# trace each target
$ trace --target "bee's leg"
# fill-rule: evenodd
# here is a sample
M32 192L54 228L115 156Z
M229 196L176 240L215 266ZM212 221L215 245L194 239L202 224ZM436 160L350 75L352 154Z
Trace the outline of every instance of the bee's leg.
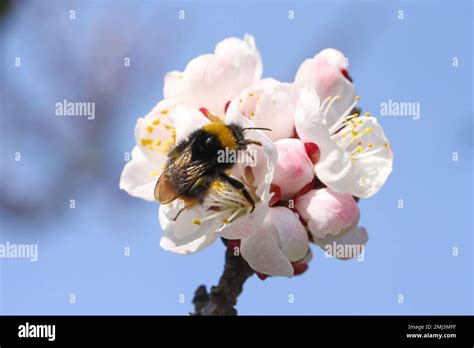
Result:
M182 196L178 199L180 199L179 205L181 209L180 209L175 217L170 220L174 221L178 220L177 219L184 210L193 206L198 203L198 200L196 198L192 197L186 197Z
M245 139L239 144L244 146L253 144L255 145L262 146L262 143L260 141L249 139Z
M186 208L187 207L182 207L184 208L181 208L175 217L170 220L175 221L176 221L179 216Z
M254 211L255 207L255 201L246 189L243 183L238 180L231 177L224 173L221 173L219 177L228 183L235 188L241 191L241 192L245 198L252 207L251 211L249 212L251 213Z

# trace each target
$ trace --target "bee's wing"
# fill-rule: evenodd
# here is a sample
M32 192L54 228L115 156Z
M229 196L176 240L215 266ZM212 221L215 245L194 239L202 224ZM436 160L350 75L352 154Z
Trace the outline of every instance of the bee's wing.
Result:
M155 187L154 193L155 199L159 201L162 204L168 204L176 199L192 187L205 173L209 166L207 163L198 161L191 161L191 150L185 149L173 159L173 161L169 164L160 177Z
M154 195L155 199L159 201L160 203L165 204L169 203L176 199L179 195L174 188L170 181L170 173L167 167L158 180L154 190Z

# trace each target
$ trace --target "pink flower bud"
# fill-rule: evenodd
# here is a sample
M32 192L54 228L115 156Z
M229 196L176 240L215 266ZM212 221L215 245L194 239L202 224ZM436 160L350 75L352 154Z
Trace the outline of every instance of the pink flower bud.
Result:
M302 219L307 222L307 226L314 238L323 238L327 235L335 236L354 227L358 223L359 215L359 211L358 206L351 194L343 194L335 192L327 188L316 190L312 190L305 194L296 198L295 204L295 208Z
M272 183L279 186L281 190L281 199L286 200L295 196L302 188L313 180L314 174L313 166L306 153L305 145L298 139L282 139L275 142L278 153L278 161L275 170L273 181Z

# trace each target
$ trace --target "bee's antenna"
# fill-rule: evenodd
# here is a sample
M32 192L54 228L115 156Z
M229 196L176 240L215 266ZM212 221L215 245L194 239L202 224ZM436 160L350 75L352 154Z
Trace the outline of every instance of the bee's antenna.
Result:
M242 128L242 130L263 130L272 131L272 130L268 128L258 127L250 127L246 128Z

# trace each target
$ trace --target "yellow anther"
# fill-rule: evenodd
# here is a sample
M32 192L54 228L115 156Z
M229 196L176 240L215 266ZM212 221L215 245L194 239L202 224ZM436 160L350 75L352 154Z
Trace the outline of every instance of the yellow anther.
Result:
M158 119L156 119L152 121L152 124L155 125L155 126L160 124L160 120Z
M363 149L362 146L358 145L360 146L357 146L356 151L359 153L361 153Z
M158 139L156 143L156 145L157 147L161 145L162 142L161 139Z
M168 112L168 110L166 109L162 110L159 112L163 115L166 115Z
M355 96L354 100L355 99L356 100L360 100L360 96Z
M223 189L223 187L222 183L218 180L214 181L211 187L211 189L216 191L220 189Z
M369 114L371 113L367 112L366 111L365 116L369 117L371 115Z
M201 225L201 220L199 219L194 219L193 218L192 223L196 225Z
M359 133L355 130L352 130L351 132L353 136L355 136Z
M248 95L249 97L253 97L255 95L251 92L249 92Z
M368 146L368 148L372 148L373 146L374 145L370 143L366 146Z
M155 129L151 126L147 126L147 128L146 128L149 133L152 133L154 130Z
M224 218L223 221L224 224L229 224L229 220L226 218Z
M354 112L354 116L355 118L359 116L359 113L356 112L355 114Z
M388 143L384 143L384 146L387 150L388 148Z
M156 170L152 170L150 174L151 174L151 176L155 177L159 175L159 172Z
M141 141L141 143L143 146L150 145L153 143L153 139L146 138L142 138Z
M253 117L255 114L253 111L250 115Z
M173 128L171 125L167 124L164 125L165 129L169 130Z

